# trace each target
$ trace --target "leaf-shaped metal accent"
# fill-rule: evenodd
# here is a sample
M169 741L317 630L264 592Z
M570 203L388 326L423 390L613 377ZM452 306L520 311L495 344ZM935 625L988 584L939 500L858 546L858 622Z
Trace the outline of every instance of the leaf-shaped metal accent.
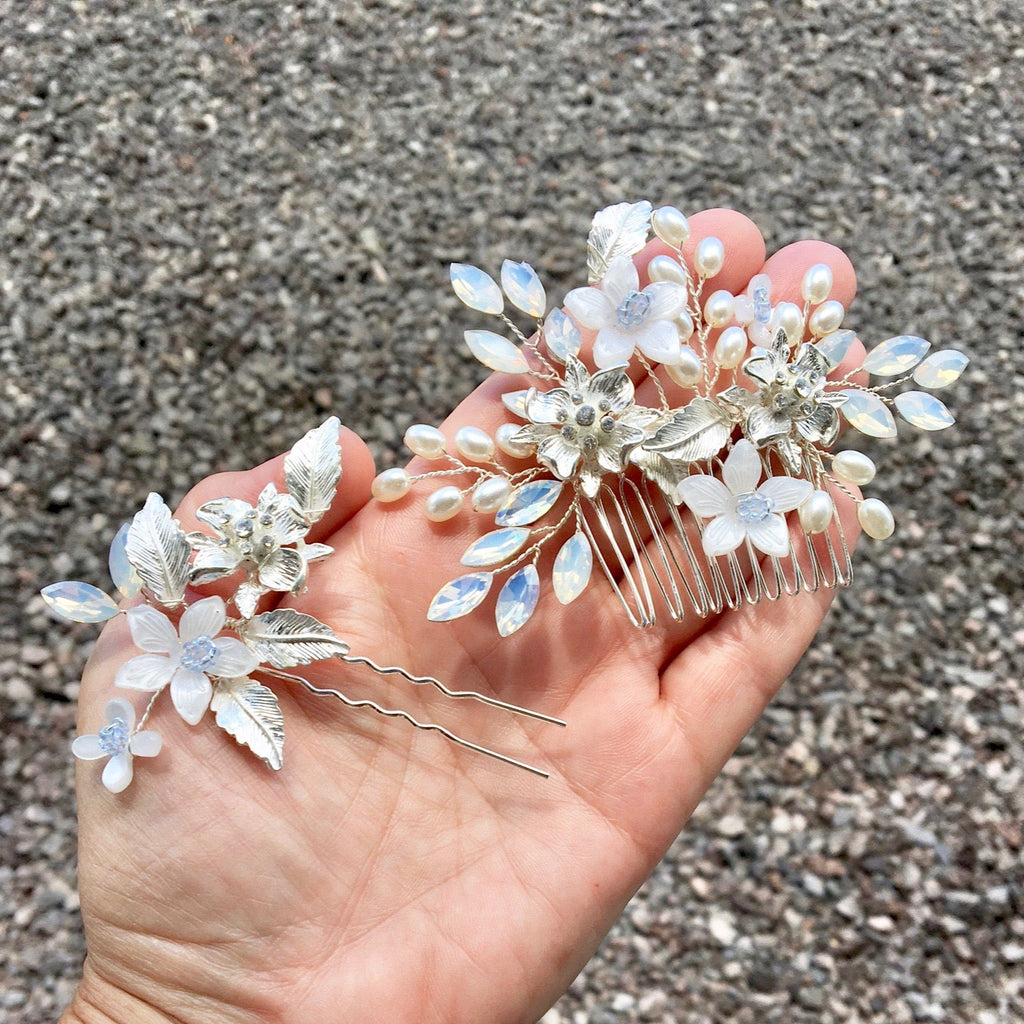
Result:
M651 203L645 200L635 203L620 203L601 210L594 216L587 244L588 284L594 284L603 277L611 261L622 254L630 257L639 252L646 242L652 209Z
M151 492L143 509L136 513L129 529L125 545L128 559L155 600L166 607L174 607L181 604L189 575L189 560L191 548L186 535L160 496Z
M710 458L719 452L728 440L732 430L732 419L715 401L701 397L696 397L682 409L675 413L672 420L661 427L650 440L644 442L643 447L674 461L693 462Z
M294 445L285 458L284 465L286 484L293 507L310 523L316 522L328 511L334 499L337 484L341 474L341 451L338 439L340 421L335 417L330 417L324 423L310 431Z
M282 668L324 660L349 651L348 644L338 639L332 629L312 616L289 609L277 609L258 615L238 627L239 636L247 646L260 656L261 661Z
M285 737L283 716L274 693L267 687L247 677L217 681L210 706L215 715L217 724L243 745L247 746L273 770L281 770L283 763L283 748Z

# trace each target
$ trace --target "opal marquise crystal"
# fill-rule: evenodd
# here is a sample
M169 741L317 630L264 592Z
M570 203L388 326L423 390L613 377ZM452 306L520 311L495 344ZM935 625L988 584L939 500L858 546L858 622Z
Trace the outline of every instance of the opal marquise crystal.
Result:
M932 395L918 391L909 391L896 396L895 405L901 416L912 425L925 430L939 430L949 426L956 421L943 403Z
M446 584L434 597L427 612L427 617L430 621L441 622L449 621L462 617L474 609L483 601L490 589L494 576L488 572L479 572L462 576Z
M119 610L115 602L105 593L92 585L79 581L64 581L44 587L40 594L48 606L61 617L77 622L88 623L99 623L117 616Z
M949 386L958 380L969 361L967 356L955 350L942 350L927 357L913 372L913 381L920 386L933 389L941 389Z
M857 389L847 389L841 393L847 395L847 400L840 408L842 415L855 429L869 436L884 438L897 436L896 424L891 412L884 402L874 394Z
M529 365L521 350L507 339L493 332L485 330L467 330L464 335L468 347L477 360L494 371L513 374L529 372Z
M559 480L537 480L525 484L515 489L495 518L496 524L503 526L523 526L531 524L551 510L562 491L563 485Z
M507 637L521 628L533 613L537 605L540 590L539 577L536 567L530 564L515 572L506 582L499 594L496 606L495 615L499 634L503 637Z
M900 335L883 342L869 352L860 369L872 374L882 376L891 376L907 372L919 362L930 348L930 343L922 338L909 335Z
M560 603L569 604L578 598L585 590L589 582L593 565L593 554L589 540L583 532L577 531L561 547L556 557L552 572L552 583L555 594Z
M470 308L488 314L499 314L503 311L504 303L500 289L495 281L483 271L472 265L453 263L450 269L450 276L453 288L458 298Z
M462 557L462 564L471 567L480 567L496 565L518 553L528 539L531 531L524 527L509 527L488 533L471 544Z

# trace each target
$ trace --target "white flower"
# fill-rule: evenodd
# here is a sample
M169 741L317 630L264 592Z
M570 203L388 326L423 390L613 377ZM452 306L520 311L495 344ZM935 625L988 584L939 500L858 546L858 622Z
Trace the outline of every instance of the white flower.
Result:
M106 725L96 734L87 734L77 737L72 743L72 752L78 759L93 760L105 757L110 758L102 773L102 783L111 793L121 793L130 783L133 776L132 756L153 757L159 753L163 742L160 734L154 731L142 731L132 734L135 718L134 709L128 701L122 698L115 698L108 702L105 709Z
M683 286L670 282L656 282L639 291L639 275L631 259L625 255L611 261L599 288L591 287L575 289L565 297L564 304L574 319L584 326L598 331L593 352L594 363L601 369L627 362L637 347L651 361L671 365L679 362L681 350L678 332L672 320L686 308L687 292Z
M126 612L133 642L149 653L133 658L120 667L115 678L115 686L157 692L170 683L172 701L182 718L191 725L197 724L210 703L212 692L211 677L232 678L245 676L258 666L259 658L239 640L229 637L215 638L223 627L226 615L224 601L219 597L210 597L190 605L182 616L178 631L164 615L149 605L141 605Z
M722 466L722 480L703 474L689 476L678 485L677 493L694 514L711 520L703 532L703 549L711 557L727 554L737 548L747 539L760 551L771 556L784 557L789 553L789 534L783 513L796 509L814 490L810 481L785 476L769 478L758 487L763 468L754 444L742 438L736 444Z

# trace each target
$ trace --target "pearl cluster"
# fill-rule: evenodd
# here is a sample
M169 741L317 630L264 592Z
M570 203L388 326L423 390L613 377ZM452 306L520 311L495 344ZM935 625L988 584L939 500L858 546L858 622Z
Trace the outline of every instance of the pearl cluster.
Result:
M371 493L376 500L386 503L398 501L407 495L412 485L419 480L474 471L479 479L466 490L450 484L439 487L427 497L423 510L428 520L439 523L452 519L461 511L468 495L474 512L494 513L506 502L512 491L512 480L502 471L496 473L481 467L481 463L492 463L496 448L515 458L523 458L532 453L532 448L512 442L510 438L518 429L514 423L501 425L493 438L483 429L473 426L462 426L455 434L453 440L455 455L449 452L446 438L440 430L427 424L415 424L409 427L404 436L404 443L413 454L430 461L446 460L453 465L451 469L413 476L405 468L392 468L379 473L371 485Z

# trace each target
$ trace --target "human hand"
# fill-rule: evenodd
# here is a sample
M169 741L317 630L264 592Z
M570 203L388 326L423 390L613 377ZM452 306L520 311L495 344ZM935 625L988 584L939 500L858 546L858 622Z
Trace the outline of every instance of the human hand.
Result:
M170 712L160 715L166 750L115 798L95 783L93 766L80 765L80 884L88 947L85 976L65 1021L244 1021L533 1022L564 990L668 847L723 764L810 642L833 596L827 589L739 607L705 621L692 616L640 630L630 625L609 586L597 579L572 606L545 604L524 631L502 640L483 616L440 625L426 621L425 608L477 528L467 517L431 525L412 501L388 508L366 503L374 467L366 447L346 430L339 498L308 539L330 543L336 554L312 571L309 591L290 603L332 626L354 652L568 720L565 731L465 702L446 704L437 694L336 662L309 666L310 680L449 724L461 735L551 770L546 782L448 744L441 737L327 702L273 680L288 728L287 767L275 774L205 723L192 729ZM720 209L693 216L687 255L702 236L715 235L725 242L726 266L708 286L739 292L756 272L771 275L774 299L797 299L804 270L823 261L834 270L833 296L848 305L856 283L844 254L820 242L796 243L764 262L764 242L750 220ZM102 634L82 684L83 731L94 731L118 665L137 652L120 617ZM188 530L201 503L227 494L253 501L267 481L283 482L281 458L246 473L215 476L195 487L177 514ZM446 434L466 424L495 428L508 378L488 380L459 406L446 425ZM848 538L858 533L852 503L839 507ZM637 264L664 248L652 242Z

